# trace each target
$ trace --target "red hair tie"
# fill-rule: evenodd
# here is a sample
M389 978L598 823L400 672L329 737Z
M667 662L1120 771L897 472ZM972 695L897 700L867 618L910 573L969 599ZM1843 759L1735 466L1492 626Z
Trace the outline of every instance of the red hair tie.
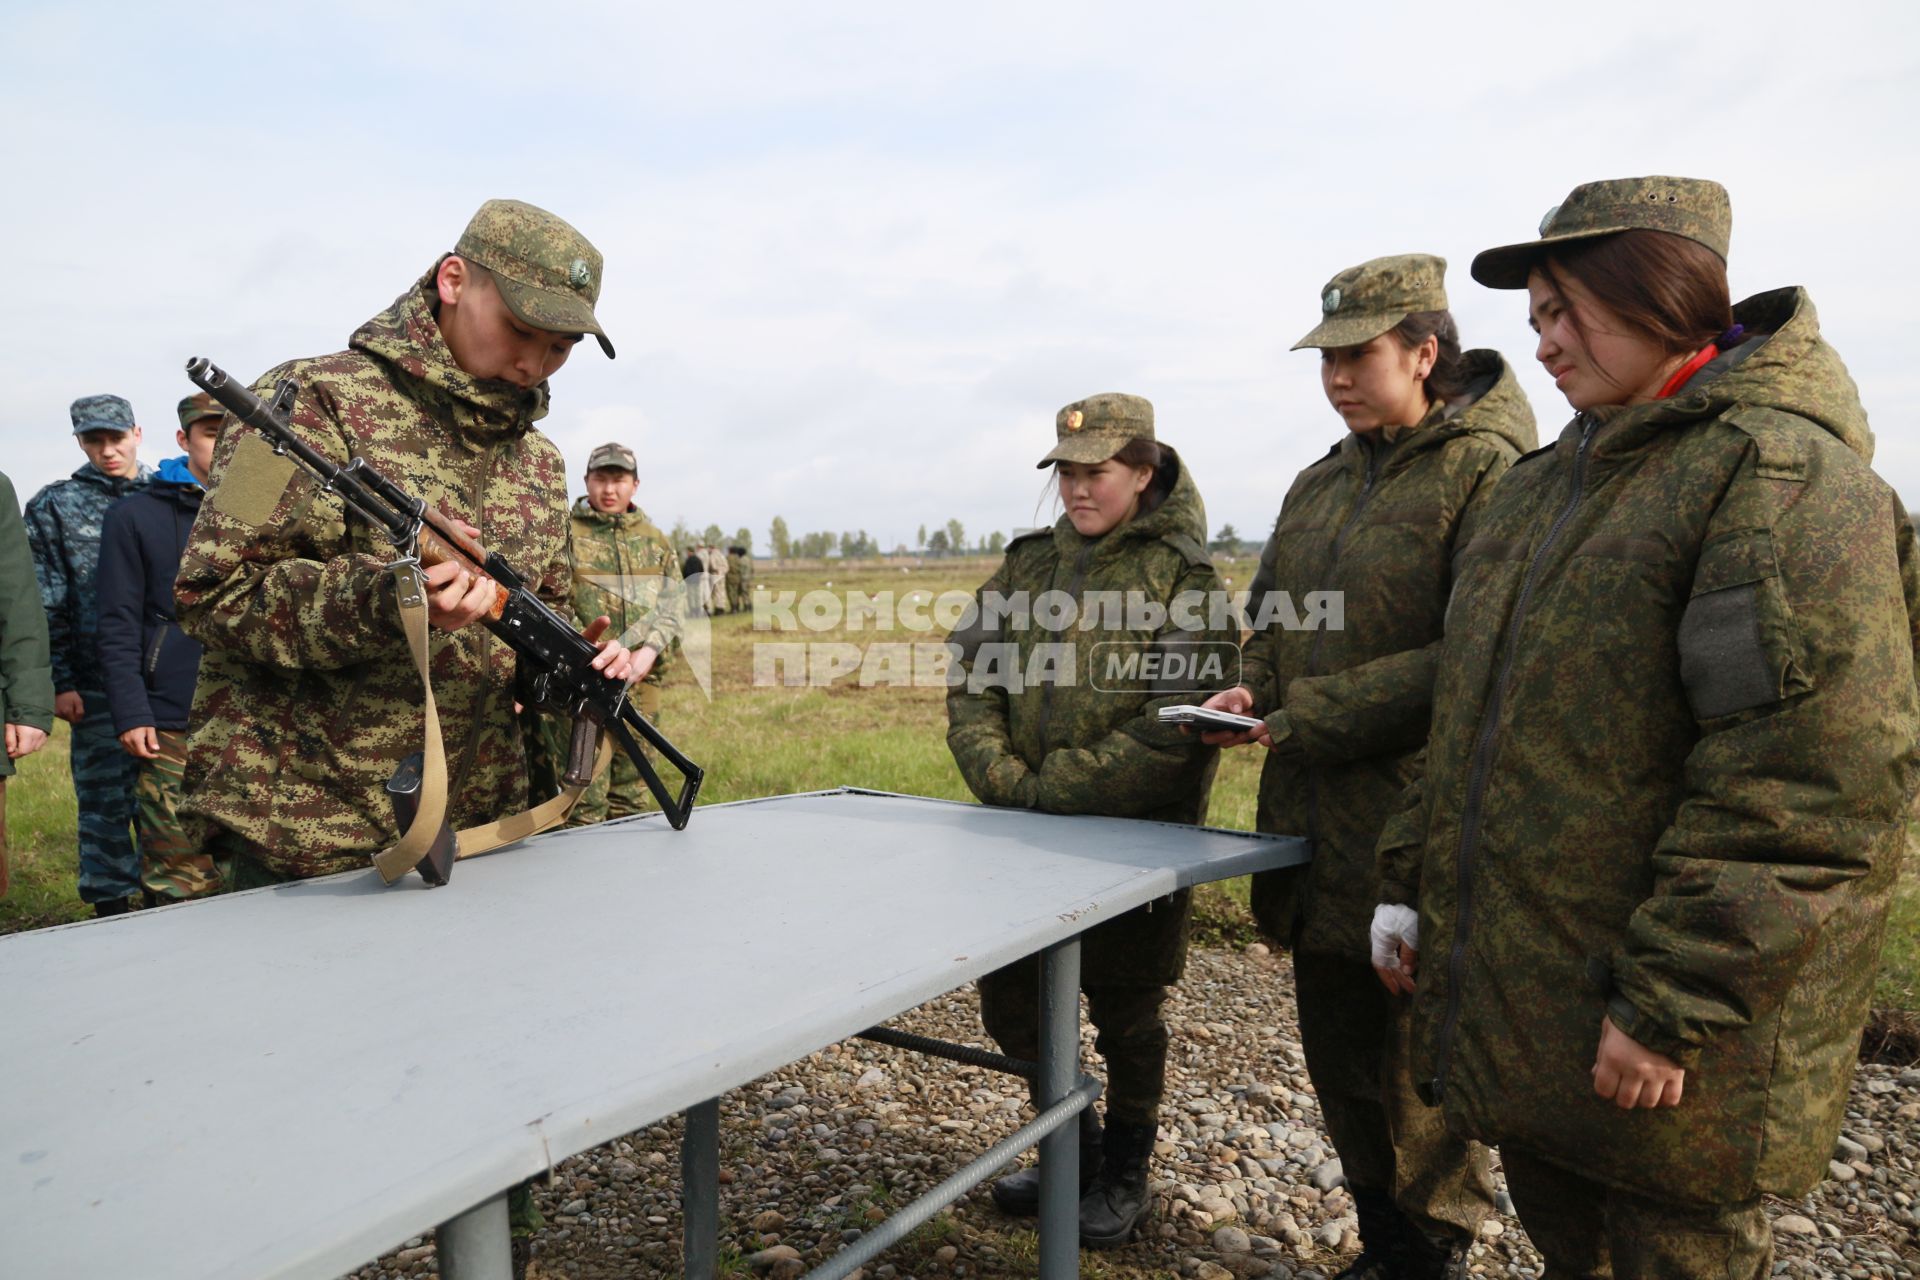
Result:
M1653 399L1657 400L1668 398L1681 389L1695 373L1720 354L1720 346L1716 343L1709 343L1678 369L1665 383Z

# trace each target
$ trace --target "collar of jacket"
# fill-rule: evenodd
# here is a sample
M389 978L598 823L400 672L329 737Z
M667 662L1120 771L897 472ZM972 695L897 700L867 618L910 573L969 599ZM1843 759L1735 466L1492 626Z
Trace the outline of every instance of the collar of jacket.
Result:
M1510 366L1498 352L1488 349L1473 349L1463 353L1468 375L1468 389L1454 400L1435 402L1417 425L1382 428L1379 441L1370 443L1351 431L1335 448L1346 453L1345 462L1364 474L1368 448L1379 450L1376 477L1384 475L1389 463L1397 463L1465 434L1482 434L1503 440L1521 455L1537 448L1537 433L1531 408Z
M135 473L129 477L111 477L100 470L89 460L71 474L70 479L79 481L117 496L135 488L145 487L154 480L156 473L144 463L138 464Z
M630 502L628 511L613 513L604 513L593 507L585 496L576 499L571 512L572 518L612 528L616 530L652 524L643 510Z
M545 381L529 391L504 381L474 379L460 368L447 347L431 306L438 264L388 308L356 330L348 344L386 365L398 390L433 413L449 419L460 441L475 450L525 434L547 412L549 388Z
M1583 416L1598 424L1589 449L1592 462L1601 467L1629 458L1666 431L1717 418L1739 408L1767 408L1798 416L1822 428L1870 463L1875 442L1854 383L1837 353L1820 335L1816 310L1803 288L1787 287L1752 296L1734 307L1734 317L1753 335L1707 364L1672 397L1632 406L1598 406L1570 422L1555 443L1556 454L1571 457L1583 429Z

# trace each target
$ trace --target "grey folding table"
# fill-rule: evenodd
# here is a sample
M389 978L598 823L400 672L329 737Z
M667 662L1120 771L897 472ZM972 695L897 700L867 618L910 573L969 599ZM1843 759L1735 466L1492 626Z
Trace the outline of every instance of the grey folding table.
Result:
M1078 934L1180 887L1305 860L1299 840L1117 819L1057 817L852 789L704 807L682 833L650 816L550 834L460 866L447 887L429 890L416 876L388 888L369 870L0 939L0 1277L333 1278L438 1223L441 1274L459 1280L507 1274L506 1189L569 1156L685 1111L686 1272L710 1276L716 1249L718 1096L1022 956L1043 953L1043 1042L1033 1122L817 1271L841 1276L1038 1138L1042 1172L1041 1275L1076 1272L1074 1115L1098 1089L1078 1074Z

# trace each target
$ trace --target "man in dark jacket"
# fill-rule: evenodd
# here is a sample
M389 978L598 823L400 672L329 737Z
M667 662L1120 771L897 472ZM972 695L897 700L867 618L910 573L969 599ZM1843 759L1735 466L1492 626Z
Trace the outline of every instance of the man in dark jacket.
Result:
M139 887L139 857L132 838L133 796L138 768L115 741L97 649L96 577L101 530L106 510L129 491L147 484L154 473L136 460L141 434L129 402L116 395L89 395L74 401L70 411L74 437L89 461L68 478L46 486L27 503L24 516L47 623L55 691L55 715L71 724L71 768L78 805L79 896L102 916L124 913Z
M103 524L98 575L99 651L114 730L125 753L140 762L135 796L143 897L148 905L212 894L222 883L210 856L180 819L187 727L201 656L201 644L184 633L175 621L173 586L183 548L201 503L223 412L204 391L179 402L177 442L187 454L163 462L153 483L110 507Z

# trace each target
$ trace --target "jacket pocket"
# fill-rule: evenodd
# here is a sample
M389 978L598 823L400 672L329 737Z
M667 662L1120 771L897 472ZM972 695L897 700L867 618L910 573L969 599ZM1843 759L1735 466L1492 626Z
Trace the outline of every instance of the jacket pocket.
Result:
M1771 531L1759 528L1726 535L1705 545L1696 567L1692 591L1680 623L1678 639L1681 678L1696 720L1710 720L1773 704L1813 688L1804 659L1804 647L1778 567Z

